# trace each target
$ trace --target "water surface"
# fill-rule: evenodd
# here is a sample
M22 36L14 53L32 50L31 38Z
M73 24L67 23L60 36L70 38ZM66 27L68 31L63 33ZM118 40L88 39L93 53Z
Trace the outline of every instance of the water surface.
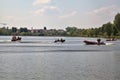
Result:
M106 43L111 45L99 45L101 46L93 45L85 45L82 40L91 40L95 41L97 39L95 38L91 38L71 37L63 37L61 38L66 39L66 43L54 43L54 40L61 37L28 37L30 36L22 37L22 42L10 42L11 36L1 36L0 39L0 80L120 80L120 42L119 40L114 42L106 42ZM101 39L104 41L105 43L105 39Z

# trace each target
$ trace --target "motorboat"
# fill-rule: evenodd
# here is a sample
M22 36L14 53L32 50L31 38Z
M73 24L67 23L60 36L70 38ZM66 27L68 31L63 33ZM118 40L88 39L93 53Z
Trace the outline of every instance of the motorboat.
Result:
M116 41L117 39L112 38L110 39L106 39L106 41Z
M12 41L21 41L21 37L19 37L13 36L11 40Z
M54 43L61 42L62 42L62 43L66 41L63 39L58 39L54 41Z
M87 45L105 45L105 43L103 42L99 42L101 43L90 41L84 40L83 42Z

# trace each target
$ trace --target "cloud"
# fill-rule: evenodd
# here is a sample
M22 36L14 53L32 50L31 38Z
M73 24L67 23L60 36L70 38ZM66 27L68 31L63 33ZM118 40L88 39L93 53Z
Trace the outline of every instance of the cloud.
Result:
M88 14L95 15L100 15L103 16L101 15L108 16L116 16L114 15L120 11L120 8L115 5L109 5L111 6L107 6L96 9L88 13Z
M15 19L15 16L5 16L4 19L9 20Z
M2 17L5 19L3 20L12 21L20 21L28 18L23 16L17 16L10 15Z
M42 15L49 10L58 11L59 13L60 9L58 7L54 6L45 6L33 12L35 15Z
M67 14L60 16L60 18L68 18L77 14L77 11L72 11L74 12L69 12L71 13Z
M53 0L35 0L33 3L34 7L35 6L39 4L46 4L51 2Z
M90 22L93 24L103 24L107 22L112 22L114 19L115 15L119 12L120 12L120 8L118 6L114 5L108 5L110 6L106 6L93 10L94 11L87 12L86 17L87 15L89 20L90 18Z

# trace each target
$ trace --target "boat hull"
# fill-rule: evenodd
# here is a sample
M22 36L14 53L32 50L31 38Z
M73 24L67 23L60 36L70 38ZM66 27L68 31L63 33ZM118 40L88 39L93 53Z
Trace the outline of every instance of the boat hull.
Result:
M86 41L82 41L87 45L106 45L104 44L106 43L102 42L98 44L97 42L90 41L84 40Z

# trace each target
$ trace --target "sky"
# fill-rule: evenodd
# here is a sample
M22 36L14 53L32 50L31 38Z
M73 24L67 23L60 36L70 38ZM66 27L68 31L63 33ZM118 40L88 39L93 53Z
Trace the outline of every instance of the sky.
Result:
M18 28L22 27L26 27L30 29L32 28L37 29L43 29L41 28L46 27L49 29L64 29L69 26L71 27L84 28L91 28L100 27L104 24L108 22L113 22L114 18L114 16L118 13L120 13L120 0L0 0L0 23L4 23L8 24L5 26L14 27L18 27ZM1 27L4 25L0 24L0 28Z

